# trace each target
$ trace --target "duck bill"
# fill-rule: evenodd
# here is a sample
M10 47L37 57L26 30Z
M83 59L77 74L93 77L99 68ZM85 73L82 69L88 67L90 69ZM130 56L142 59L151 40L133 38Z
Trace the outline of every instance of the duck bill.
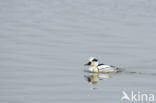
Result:
M90 62L89 61L88 63L83 65L88 66L92 63Z

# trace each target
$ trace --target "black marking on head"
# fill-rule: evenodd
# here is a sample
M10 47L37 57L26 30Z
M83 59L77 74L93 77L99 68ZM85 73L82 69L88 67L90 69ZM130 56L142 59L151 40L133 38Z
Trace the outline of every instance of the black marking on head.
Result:
M87 65L91 65L91 62L86 63L88 64L84 64Z
M88 62L88 65L91 65L91 62Z
M99 60L95 58L91 61L96 61L97 62Z

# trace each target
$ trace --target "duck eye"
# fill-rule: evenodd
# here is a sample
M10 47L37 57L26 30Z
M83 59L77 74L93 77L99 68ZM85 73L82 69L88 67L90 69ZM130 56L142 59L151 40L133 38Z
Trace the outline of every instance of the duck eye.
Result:
M99 61L97 59L93 59L92 61Z

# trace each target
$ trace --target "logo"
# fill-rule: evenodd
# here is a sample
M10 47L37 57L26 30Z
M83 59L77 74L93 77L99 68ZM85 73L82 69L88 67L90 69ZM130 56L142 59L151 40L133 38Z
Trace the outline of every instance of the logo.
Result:
M147 103L155 101L154 98L155 95L151 93L143 93L139 91L137 92L132 91L127 93L128 92L122 91L122 95L121 100L124 101L138 102L149 102Z

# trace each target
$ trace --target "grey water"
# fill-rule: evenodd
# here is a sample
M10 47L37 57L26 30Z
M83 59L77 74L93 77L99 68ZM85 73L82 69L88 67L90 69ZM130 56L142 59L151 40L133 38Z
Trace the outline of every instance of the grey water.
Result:
M136 92L156 94L156 75L152 75L156 73L156 1L154 0L77 0L1 0L0 3L0 103L92 103L96 102L101 103L122 103L129 102L128 100L121 101L122 91L126 91L128 93L132 91ZM96 74L91 74L83 71L89 69L82 64L87 63L90 56L96 56L101 63L113 65L124 69L126 72L107 74L100 76Z

